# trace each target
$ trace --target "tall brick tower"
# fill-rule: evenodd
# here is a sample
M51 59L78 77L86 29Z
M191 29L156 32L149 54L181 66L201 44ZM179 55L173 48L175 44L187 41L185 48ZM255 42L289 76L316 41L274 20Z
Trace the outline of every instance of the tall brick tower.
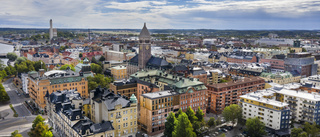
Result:
M144 26L140 33L139 38L139 47L138 64L139 70L144 69L148 61L151 57L151 36L146 26L146 23L144 23Z

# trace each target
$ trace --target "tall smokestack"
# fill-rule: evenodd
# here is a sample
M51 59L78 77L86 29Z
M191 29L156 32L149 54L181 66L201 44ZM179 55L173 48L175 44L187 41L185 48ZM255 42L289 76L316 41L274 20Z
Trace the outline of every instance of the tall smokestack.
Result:
M53 36L53 32L52 23L52 19L50 19L50 25L49 32L49 36L50 42L52 40Z

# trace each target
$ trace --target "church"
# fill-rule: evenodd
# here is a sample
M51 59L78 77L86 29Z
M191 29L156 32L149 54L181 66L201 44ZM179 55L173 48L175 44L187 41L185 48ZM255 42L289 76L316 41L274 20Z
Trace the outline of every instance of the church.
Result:
M127 73L129 76L134 73L138 71L145 70L150 70L155 69L166 70L172 67L172 65L162 58L152 56L151 53L151 36L146 26L146 23L144 23L144 26L140 33L139 38L139 54L134 57L128 61L127 69Z

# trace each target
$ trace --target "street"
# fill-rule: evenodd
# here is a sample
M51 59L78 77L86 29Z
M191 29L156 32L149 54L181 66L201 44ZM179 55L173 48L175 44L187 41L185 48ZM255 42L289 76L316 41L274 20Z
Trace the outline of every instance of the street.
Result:
M3 82L3 85L8 94L10 98L10 103L11 103L18 114L19 117L29 116L33 115L30 112L23 103L25 101L30 99L24 97L24 95L20 95L19 97L15 91L18 89L13 85L12 79L14 78L11 78L7 80L8 81ZM10 107L9 108L10 110Z
M36 116L34 114L33 116L21 117L14 118L16 117L9 118L2 120L0 120L0 136L9 136L13 131L18 130L20 134L21 134L25 137L28 137L27 132L29 132L32 126L32 123Z

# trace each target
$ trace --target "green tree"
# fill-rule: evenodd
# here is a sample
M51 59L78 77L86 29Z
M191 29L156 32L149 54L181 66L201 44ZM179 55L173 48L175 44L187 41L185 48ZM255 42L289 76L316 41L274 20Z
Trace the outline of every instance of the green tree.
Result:
M256 118L251 118L247 119L246 124L246 130L248 134L248 136L253 137L261 137L266 134L265 130L265 126L264 123L261 122L258 117L254 117Z
M216 125L218 125L222 124L221 119L219 116L216 121Z
M83 53L79 53L79 58L82 58L83 57Z
M305 122L304 126L304 130L305 130L308 136L309 137L317 137L319 134L319 129L317 127L316 123L311 124L307 122Z
M299 128L294 128L291 130L290 137L300 137L300 135L304 132L303 129Z
M180 117L178 116L183 113L182 109L180 108L176 114L175 115L176 118Z
M112 80L110 77L103 77L105 76L101 74L97 74L93 77L89 76L88 78L87 76L89 91L90 91L94 89L99 85L104 88L105 87L107 87L107 89Z
M40 59L39 61L35 61L34 63L34 67L35 71L39 71L39 69L42 69L47 70L46 64L42 61Z
M207 125L211 127L215 127L216 123L216 122L214 117L210 117L209 122L208 120Z
M306 52L308 51L304 48L302 48L302 52Z
M196 116L198 121L200 122L204 122L204 114L201 108L199 106L198 109L195 115Z
M8 52L10 53L7 53L7 58L11 61L13 61L17 59L17 57L16 53L12 52Z
M196 137L196 133L194 132L193 131L192 125L188 118L188 116L184 113L182 113L182 115L181 113L175 123L175 127L173 133L172 132L173 137Z
M24 137L20 134L19 134L18 130L14 130L16 131L12 132L10 137Z
M0 102L3 102L1 103L9 101L10 99L10 98L5 90L5 89L2 84L1 82L0 85Z
M174 113L172 112L170 113L169 114L169 115L166 119L165 126L164 135L167 137L172 137L172 133L174 130L175 125L174 125L176 122L176 118Z
M218 137L226 137L225 133L223 133Z
M97 63L97 59L96 61L95 57L92 57L91 62L93 63Z
M24 62L28 59L24 57L18 57L15 62L15 64L21 64L19 63Z
M222 113L222 114L226 121L231 121L233 125L237 122L236 121L241 119L242 117L242 110L240 106L236 104L232 104L232 105L225 107L225 108Z
M103 71L101 66L97 64L93 63L91 63L91 68L92 72L96 73L97 74L102 74L102 70Z
M105 57L103 56L101 56L99 60L99 61L103 62L101 61L105 61Z
M188 117L189 121L190 119L191 124L192 124L199 119L196 118L198 117L196 117L194 112L192 108L190 106L186 109L188 110L185 112Z
M61 65L60 70L67 70L68 66L70 69L70 70L75 71L75 67L74 66L69 64L66 64L62 66Z
M32 137L51 137L53 136L51 131L50 130L49 126L44 123L44 120L46 119L43 118L39 115L38 115L33 122L32 127L30 132L28 132L28 135Z
M308 134L306 132L302 132L298 137L308 137Z

